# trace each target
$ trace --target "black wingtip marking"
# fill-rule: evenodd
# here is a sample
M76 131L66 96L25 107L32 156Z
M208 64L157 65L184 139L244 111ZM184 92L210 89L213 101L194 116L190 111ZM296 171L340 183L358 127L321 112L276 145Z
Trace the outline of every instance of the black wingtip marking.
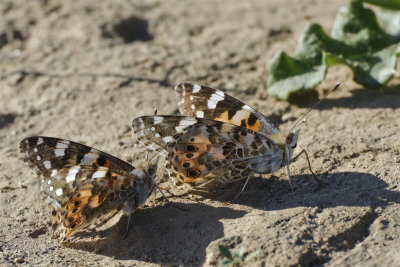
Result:
M247 121L247 122L249 126L253 126L256 122L258 119L254 114L250 113L250 115Z

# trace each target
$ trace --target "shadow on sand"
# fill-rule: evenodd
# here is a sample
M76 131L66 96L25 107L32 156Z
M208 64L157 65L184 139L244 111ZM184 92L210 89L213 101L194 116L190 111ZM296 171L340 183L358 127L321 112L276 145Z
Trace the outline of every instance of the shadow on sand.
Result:
M325 110L335 108L348 108L352 109L361 108L368 108L372 109L377 108L391 108L395 109L400 107L400 85L393 85L395 86L383 88L378 90L376 90L361 88L352 90L349 92L353 95L349 96L340 98L328 98L324 100L317 106L314 108L321 110ZM313 97L308 95L296 99L296 102L291 102L298 106L303 107L309 107L313 105L317 100L317 96ZM340 88L336 90L348 90L345 88Z
M85 250L90 252L123 260L135 259L141 261L162 264L180 264L198 265L205 261L207 247L211 242L224 236L223 224L218 220L225 219L235 219L244 216L246 212L236 210L226 207L215 208L211 206L197 203L189 204L179 203L178 205L189 210L181 210L168 204L166 204L142 210L137 213L132 217L128 236L123 240L123 234L127 221L125 215L115 226L99 232L84 232L76 235L82 237L93 237L97 235L102 238L95 241L81 241L82 239L65 244L65 246L76 249Z
M269 178L252 178L249 182L248 186L244 192L236 199L232 203L243 205L262 210L279 210L297 207L315 207L324 208L340 206L368 206L372 207L385 206L391 202L400 203L400 192L387 190L388 184L376 176L367 173L353 172L340 172L336 173L325 174L322 178L324 182L319 184L309 175L298 175L292 176L292 182L297 189L293 192L287 180L278 179L275 175ZM219 194L211 193L198 192L198 194L205 198L209 198L218 201L229 201L233 199L242 188L243 183L238 183L228 187L220 188Z
M216 208L205 204L192 203L186 204L177 204L189 210L181 210L167 204L142 210L133 216L128 237L123 239L122 234L126 225L126 218L120 220L115 227L96 233L81 233L92 237L98 234L102 239L95 241L86 241L77 240L67 244L68 247L88 251L122 260L133 259L151 263L168 264L200 265L205 261L206 249L211 242L224 236L224 229L220 219L236 219L244 216L247 212L236 210L230 207L220 207ZM262 210L280 210L297 207L315 207L324 208L340 206L369 206L374 207L385 206L391 202L400 203L400 192L387 190L388 184L377 177L368 173L350 172L326 174L323 178L326 181L319 186L307 175L301 175L293 176L293 181L298 189L294 193L290 188L288 181L278 179L274 176L267 178L252 178L246 190L235 200L230 203L243 205ZM238 183L227 186L216 188L212 193L192 192L201 195L201 197L223 202L232 200L242 187L243 183ZM177 196L171 200L178 200Z

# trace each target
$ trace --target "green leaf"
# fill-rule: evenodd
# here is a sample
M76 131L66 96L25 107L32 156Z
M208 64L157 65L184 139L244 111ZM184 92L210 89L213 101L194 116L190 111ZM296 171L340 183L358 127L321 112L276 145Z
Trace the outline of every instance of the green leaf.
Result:
M269 75L267 83L267 91L270 95L287 100L294 93L313 90L325 78L328 67L340 64L346 65L352 69L355 81L368 88L380 88L392 78L395 72L397 58L400 53L399 43L400 39L400 12L385 11L384 15L379 16L379 21L385 21L386 25L390 28L390 32L385 32L378 23L378 19L371 9L364 8L361 1L352 0L346 7L340 9L336 17L331 36L327 34L319 24L314 23L309 25L300 38L293 56L289 56L285 52L281 52L274 56L268 65Z
M364 2L379 6L384 8L393 9L400 9L400 0L363 0Z
M316 64L312 61L300 61L294 58L290 57L285 53L280 53L272 60L269 67L270 75L268 82L268 93L280 99L287 99L291 93L302 90L304 91L311 90L321 82L325 76L327 69L327 65L322 58L320 64Z
M394 75L396 73L395 69L397 64L396 51L396 47L389 47L378 52L368 55L362 57L354 58L346 60L346 63L350 66L353 71L354 75L354 81L368 88L379 88L383 85L387 83Z
M380 26L374 12L370 9L363 7L361 1L352 1L348 6L340 9L336 16L331 35L334 38L342 42L357 50L347 55L350 56L356 54L358 55L378 51L396 43L396 37L392 36L384 31Z
M222 245L218 245L218 248L221 254L230 260L234 260L233 259L232 255L230 251L227 247Z
M384 10L384 9L377 13L377 17L380 24L384 30L393 36L395 40L399 41L400 39L400 11Z

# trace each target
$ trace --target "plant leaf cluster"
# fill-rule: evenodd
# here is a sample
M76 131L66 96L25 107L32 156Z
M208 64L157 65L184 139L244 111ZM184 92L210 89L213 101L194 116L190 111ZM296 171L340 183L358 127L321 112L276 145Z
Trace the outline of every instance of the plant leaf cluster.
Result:
M331 35L327 34L319 23L312 23L306 28L299 41L293 56L290 56L284 52L277 53L268 65L269 73L267 84L267 90L269 94L281 99L287 100L291 94L303 91L312 90L324 79L328 68L335 65L340 64L348 66L353 72L354 81L365 87L374 89L383 87L396 73L397 58L400 54L400 0L352 0L347 6L340 9L336 16ZM376 16L374 11L363 6L365 2L392 9L380 11Z

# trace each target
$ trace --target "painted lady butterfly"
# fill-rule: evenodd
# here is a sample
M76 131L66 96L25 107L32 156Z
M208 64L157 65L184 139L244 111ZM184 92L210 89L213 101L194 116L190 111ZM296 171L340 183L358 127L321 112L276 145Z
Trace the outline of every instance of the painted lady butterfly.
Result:
M129 164L115 157L93 148L74 142L57 138L34 136L23 140L20 145L21 152L25 154L24 159L29 165L41 178L41 188L48 197L54 208L53 214L54 218L54 224L61 233L60 239L64 240L70 237L79 230L105 222L121 210L130 216L136 209L143 205L154 189L154 179L156 172L156 164L151 166L146 170L136 169Z
M197 185L201 185L211 181L226 183L232 182L247 178L246 185L251 173L265 174L274 172L282 167L286 166L290 182L290 174L289 165L292 158L293 151L296 147L299 131L282 134L279 129L269 122L264 115L233 97L221 91L202 85L187 83L176 85L175 90L180 99L179 110L184 116L144 116L133 120L132 125L133 131L141 142L157 151L165 151L167 158L167 169L170 175L178 184L187 183Z

